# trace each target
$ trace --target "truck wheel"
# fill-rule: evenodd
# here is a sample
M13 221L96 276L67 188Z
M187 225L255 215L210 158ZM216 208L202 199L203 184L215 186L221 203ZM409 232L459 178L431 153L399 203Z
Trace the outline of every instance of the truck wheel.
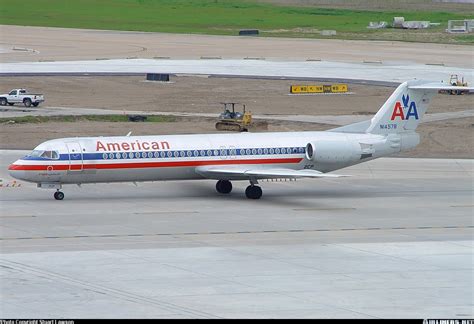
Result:
M0 98L0 105L2 106L6 106L8 102L7 102L6 98Z
M36 107L40 104L37 102L36 103L32 103L33 106Z
M31 99L27 98L25 100L24 98L24 103L25 107L30 107L32 104Z

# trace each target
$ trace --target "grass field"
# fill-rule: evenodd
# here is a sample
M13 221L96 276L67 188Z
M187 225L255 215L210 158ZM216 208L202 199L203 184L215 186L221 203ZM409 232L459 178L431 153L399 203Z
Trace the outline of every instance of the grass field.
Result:
M118 30L167 32L174 33L193 33L227 35L236 35L239 29L248 28L260 29L263 36L310 37L321 38L319 31L327 29L336 30L338 34L335 38L359 39L382 39L412 41L473 43L472 38L446 34L444 30L449 19L473 18L474 12L461 13L411 10L401 11L379 11L327 8L281 5L244 0L100 0L0 0L0 24ZM428 20L432 22L441 22L440 26L427 30L411 31L390 29L380 30L367 30L368 21L383 21L391 22L394 16L404 16L406 20Z

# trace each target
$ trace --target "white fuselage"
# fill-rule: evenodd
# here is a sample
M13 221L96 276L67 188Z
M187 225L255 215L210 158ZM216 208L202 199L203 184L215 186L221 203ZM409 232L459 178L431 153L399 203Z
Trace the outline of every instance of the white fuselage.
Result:
M47 141L38 146L34 152L53 152L50 157L27 156L10 165L9 172L16 178L32 182L65 184L72 183L85 183L201 179L204 177L195 171L198 166L248 165L254 168L275 168L282 167L295 170L310 169L327 172L339 169L375 158L399 152L403 147L403 137L398 134L386 135L360 134L351 134L332 132L289 132L287 133L238 133L226 134L180 135L106 137L68 138ZM306 146L310 143L314 144L314 155L309 158ZM247 177L233 176L226 180L243 180ZM412 148L418 142L408 145Z

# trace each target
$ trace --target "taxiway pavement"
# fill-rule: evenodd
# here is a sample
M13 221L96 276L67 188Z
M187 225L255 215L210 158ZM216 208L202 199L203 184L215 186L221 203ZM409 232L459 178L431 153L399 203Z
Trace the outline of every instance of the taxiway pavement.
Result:
M415 63L374 63L353 63L322 61L288 62L257 60L202 60L122 59L107 60L73 61L3 63L0 67L0 75L67 75L86 74L148 73L190 74L232 77L278 78L303 78L341 82L352 82L372 84L387 84L392 85L413 79L421 79L433 81L439 81L448 80L451 74L462 75L470 85L474 80L474 73L472 68L466 68L430 65Z
M215 193L213 181L162 182L138 184L107 184L64 187L65 201L54 201L51 191L37 189L30 183L15 183L6 173L7 165L26 152L22 151L0 151L0 176L3 181L0 191L0 295L1 300L0 317L70 317L127 317L131 318L164 317L185 318L268 317L386 317L473 318L473 180L474 160L384 158L339 171L353 176L343 179L261 183L265 195L259 201L250 201L244 197L245 182L234 182L234 192L227 196Z

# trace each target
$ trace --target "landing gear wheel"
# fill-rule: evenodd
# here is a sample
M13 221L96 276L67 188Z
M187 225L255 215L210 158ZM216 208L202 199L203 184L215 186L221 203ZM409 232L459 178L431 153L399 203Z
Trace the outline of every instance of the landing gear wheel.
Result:
M228 180L219 180L216 184L216 188L217 192L224 194L227 194L231 192L232 190L232 183Z
M245 193L247 198L252 199L260 199L262 195L262 189L258 186L251 185L247 187Z
M57 200L63 200L64 198L64 193L60 191L56 191L54 194L54 198Z

